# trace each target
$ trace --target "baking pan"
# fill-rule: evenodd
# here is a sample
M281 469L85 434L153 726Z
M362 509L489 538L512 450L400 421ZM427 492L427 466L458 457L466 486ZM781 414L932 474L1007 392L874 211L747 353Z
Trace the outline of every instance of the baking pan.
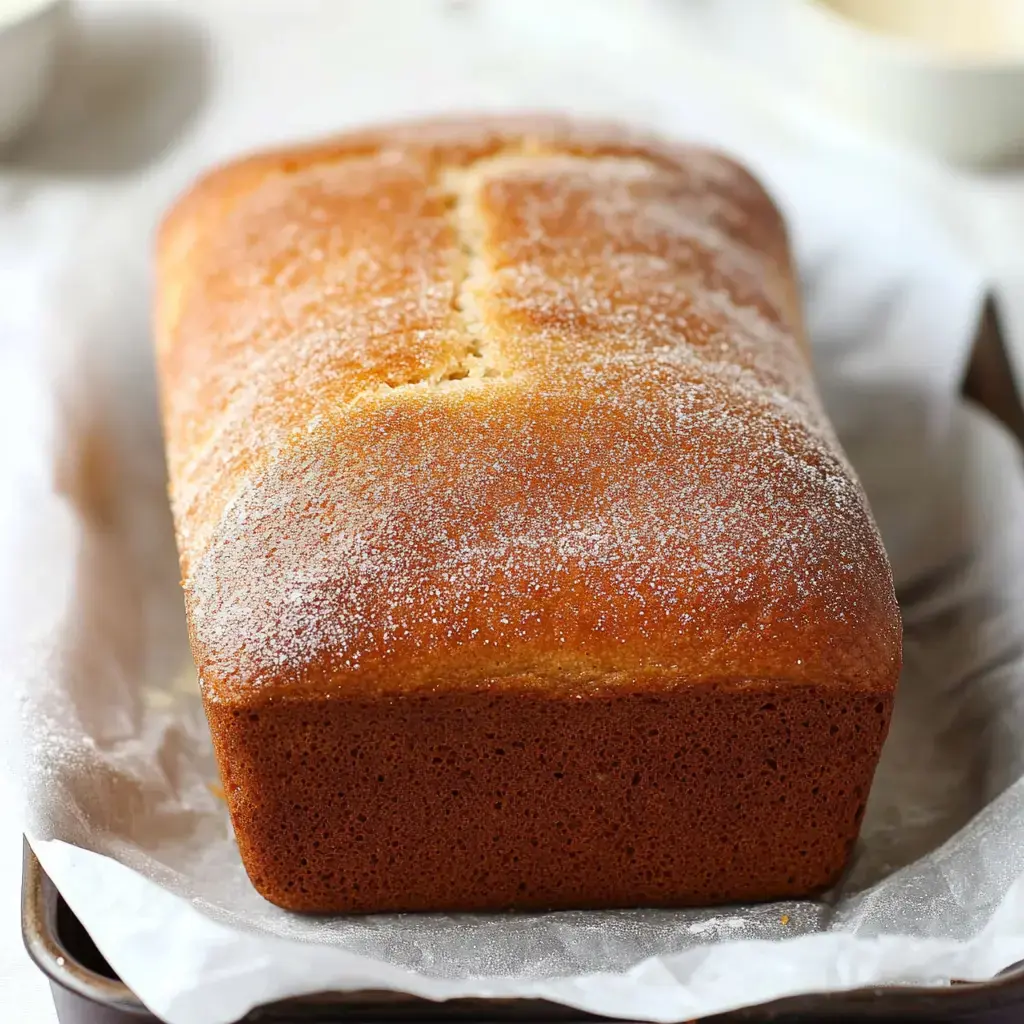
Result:
M22 906L23 937L30 956L49 979L60 1024L157 1024L157 1020L115 975L25 843ZM928 1022L932 1024L1020 1024L1024 1019L1024 964L1019 964L990 981L928 988L910 987L865 989L853 992L800 996L705 1019L716 1024L767 1022L790 1024L874 1022ZM523 1000L458 1000L436 1003L397 993L365 992L330 994L293 999L254 1010L243 1019L261 1024L306 1024L336 1022L351 1024L390 1024L394 1022L530 1022L534 1024L607 1020L554 1004ZM994 305L987 303L963 381L963 395L992 412L1024 445L1024 413Z
M49 979L60 1024L157 1024L157 1020L114 974L57 891L26 843L23 880L23 933L29 954ZM1024 965L1019 965L991 981L932 988L883 988L796 997L705 1019L716 1024L809 1024L826 1020L832 1024L916 1022L934 1024L1019 1024L1024 1018ZM446 1022L560 1024L570 1022L607 1020L557 1005L529 1000L454 1000L438 1003L396 993L364 992L293 999L252 1011L244 1020L266 1024L323 1024L399 1024L403 1022Z

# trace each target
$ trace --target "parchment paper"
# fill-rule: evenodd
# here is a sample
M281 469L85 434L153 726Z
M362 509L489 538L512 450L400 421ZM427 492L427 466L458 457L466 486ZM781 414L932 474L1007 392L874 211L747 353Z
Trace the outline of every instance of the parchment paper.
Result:
M1024 493L1019 453L1000 427L956 398L986 284L936 210L822 154L810 155L708 94L639 5L607 3L240 5L83 4L64 79L39 129L0 174L0 457L5 483L0 513L0 735L4 783L19 797L33 848L110 963L155 1012L175 1024L220 1024L267 1000L310 991L392 988L437 998L465 995L536 995L601 1013L672 1022L803 991L988 977L1024 957ZM187 650L164 482L147 328L150 236L159 212L193 173L217 158L257 144L417 110L551 107L631 118L681 137L712 139L745 157L768 181L790 218L806 290L808 321L827 405L869 493L894 565L906 626L906 664L894 723L850 875L830 899L710 910L309 919L287 914L261 901L245 880L222 803Z

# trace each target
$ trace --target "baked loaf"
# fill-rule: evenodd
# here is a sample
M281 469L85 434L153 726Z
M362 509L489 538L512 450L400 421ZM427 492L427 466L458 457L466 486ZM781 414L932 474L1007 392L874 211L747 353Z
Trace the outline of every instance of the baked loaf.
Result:
M171 210L159 236L156 329L170 481L193 652L238 845L252 883L270 901L293 910L346 912L699 904L806 894L835 882L853 845L886 729L900 665L901 630L889 567L864 497L827 423L813 385L783 223L761 186L731 160L704 150L673 147L603 126L517 119L398 126L246 159L208 174Z

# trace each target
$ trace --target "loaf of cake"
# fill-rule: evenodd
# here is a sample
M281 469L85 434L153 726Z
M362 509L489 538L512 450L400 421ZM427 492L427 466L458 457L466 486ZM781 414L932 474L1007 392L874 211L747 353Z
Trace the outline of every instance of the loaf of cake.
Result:
M404 124L244 159L206 174L172 209L159 232L155 324L171 493L192 648L239 851L254 887L270 901L293 911L346 912L674 906L798 896L835 883L854 843L888 722L901 659L901 629L889 566L863 493L828 424L815 390L783 221L765 191L737 163L705 149L678 147L607 126L539 118Z

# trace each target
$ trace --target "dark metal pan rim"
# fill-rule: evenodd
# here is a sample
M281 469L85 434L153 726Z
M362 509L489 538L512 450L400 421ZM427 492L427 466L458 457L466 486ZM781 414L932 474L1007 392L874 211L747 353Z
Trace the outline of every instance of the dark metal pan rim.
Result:
M959 1016L991 1010L997 1005L1019 1003L1024 1016L1024 965L1017 965L989 981L932 987L908 986L867 988L848 992L799 995L734 1012L716 1020L775 1020L782 1016L843 1015L864 1020L896 1017L907 1020L934 1020L938 1015L954 1012ZM82 998L122 1012L129 1017L148 1013L144 1005L122 981L100 974L83 963L64 943L57 929L58 894L26 842L23 878L23 937L30 957L51 982ZM405 1019L470 1018L480 1021L482 1012L491 1020L601 1020L596 1016L538 1000L501 1000L459 999L440 1004L406 994L384 991L368 991L353 993L327 993L293 999L256 1011L261 1019L289 1021L289 1012L332 1007L349 1014L372 1009L376 1018L385 1020L389 1013Z

